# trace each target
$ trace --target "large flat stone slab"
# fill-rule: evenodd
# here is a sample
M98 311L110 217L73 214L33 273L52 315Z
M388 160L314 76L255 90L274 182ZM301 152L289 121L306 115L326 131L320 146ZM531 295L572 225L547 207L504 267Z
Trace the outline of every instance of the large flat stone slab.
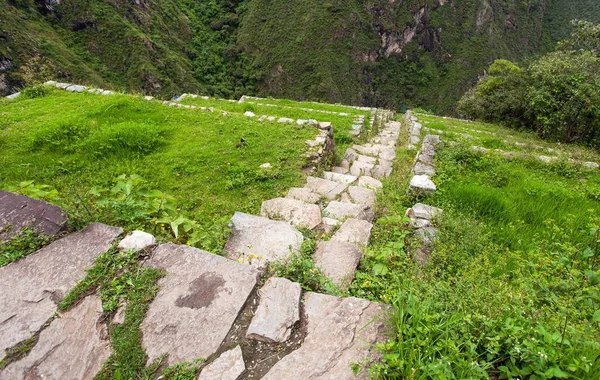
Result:
M354 161L351 166L350 169L350 173L355 176L359 177L360 176L371 176L372 172L375 167L375 165L373 164L360 161Z
M141 325L142 344L149 358L148 363L168 353L167 365L171 365L200 358L207 358L216 352L256 284L259 274L257 269L192 247L169 244L158 246L150 259L144 265L166 271L166 276L159 281L159 292L151 304Z
M321 269L326 276L331 279L334 284L342 288L347 288L354 278L355 272L360 260L362 253L357 244L339 241L320 241L314 254L314 261L316 266Z
M97 296L91 295L86 298L74 308L58 317L45 329L41 332L37 343L26 357L11 364L0 372L0 380L27 379L62 379L67 380L92 379L100 370L103 364L111 354L112 350L106 325L101 324L101 319L103 310L101 301Z
M367 379L369 374L362 370L358 375L353 374L351 363L370 363L378 360L380 356L374 345L385 341L387 329L387 310L384 306L364 300L355 298L341 298L309 292L304 297L305 312L308 320L307 335L302 346L275 364L263 378L264 380L301 379L305 380L324 379L334 380Z
M300 301L302 290L299 284L284 278L270 278L259 291L260 301L257 309L246 334L247 337L271 343L281 343L286 341L290 337L294 324L300 320Z
M348 185L347 183L343 183L326 179L318 178L309 176L307 179L307 183L305 187L319 194L324 198L331 200L335 199L338 196L347 189Z
M307 188L290 188L286 197L292 199L300 200L306 203L317 203L321 199L321 195L312 191L311 189Z
M85 271L94 264L97 257L109 249L114 239L122 233L122 229L99 224L92 224L81 232L71 234L16 262L0 268L0 316L0 357L4 357L5 350L30 337L41 328L44 324L57 310L57 303L80 281L85 277Z
M249 263L257 267L263 267L267 262L282 260L299 251L302 243L304 239L302 234L287 222L277 221L271 220L267 218L236 212L232 218L232 233L225 246L227 253L227 257L232 260L237 260L245 263Z
M357 180L356 176L325 171L323 174L324 179L331 180L329 181L334 181L347 184L351 184Z
M369 176L361 176L359 179L358 186L371 189L375 191L379 190L383 187L382 182Z
M372 222L374 217L374 213L371 207L366 205L332 201L327 206L324 211L324 215L330 218L341 220L347 218L352 218L366 220Z
M368 243L373 225L369 222L365 220L353 219L347 219L341 226L331 239L333 241L352 243L362 247L366 246Z
M269 219L283 220L288 222L297 227L302 227L310 229L316 228L321 222L321 212L319 206L313 204L309 204L298 200L287 198L276 198L274 199L263 202L261 208L261 216L271 218Z
M238 378L246 369L242 351L239 345L237 347L223 353L214 361L203 368L201 373L198 378L198 380L237 380Z
M24 196L7 192L0 191L0 241L9 240L21 231L24 227L29 227L42 234L52 236L57 234L64 230L66 226L66 219L60 207L41 201Z
M376 195L374 191L368 188L357 186L350 186L348 189L348 193L353 203L362 204L372 207L375 205L376 199Z

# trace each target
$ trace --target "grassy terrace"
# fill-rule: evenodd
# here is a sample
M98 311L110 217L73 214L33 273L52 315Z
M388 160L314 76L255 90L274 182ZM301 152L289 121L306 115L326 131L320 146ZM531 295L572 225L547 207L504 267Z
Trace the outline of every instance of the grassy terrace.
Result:
M563 160L548 164L532 159L507 159L498 154L473 152L470 147L481 144L457 135L443 135L444 142L455 141L456 145L445 144L435 157L437 191L435 195L419 199L406 195L414 155L400 147L395 172L378 195L377 218L369 247L350 291L354 295L392 304L395 338L383 347L384 359L374 370L375 378L436 378L459 379L471 378L596 379L600 369L600 239L598 233L600 222L600 171L587 169ZM441 232L425 267L418 267L410 256L420 245L404 217L404 211L418 201L442 208L445 214L436 222ZM549 145L529 135L511 132L490 124L471 123L425 115L417 115L424 126L470 134L483 141L494 138L536 145ZM598 154L585 148L552 144L565 157L594 159ZM472 130L485 130L499 135L478 134ZM501 146L511 151L524 148ZM400 142L406 144L406 136L400 136Z
M219 113L175 108L125 95L103 96L86 93L78 94L48 88L34 99L0 100L0 188L13 190L25 181L34 181L33 187L22 184L20 191L35 197L49 197L53 195L39 185L48 185L56 189L60 198L54 201L85 222L97 219L131 228L147 226L161 217L159 208L168 203L171 207L171 218L177 219L178 213L198 223L198 245L217 251L222 246L228 218L237 210L258 214L262 200L278 196L292 186L301 185L303 178L300 170L304 163L305 140L314 138L317 132L314 127L262 122L234 113L224 117ZM275 167L268 171L260 170L258 166L268 161ZM137 177L114 179L123 174L141 176L146 182L139 183ZM180 226L180 241L185 241L185 223ZM173 233L159 227L165 237ZM141 215L134 210L147 208ZM159 192L174 196L173 200Z
M285 100L281 101L277 101L274 99L266 99L269 101L250 99L246 102L241 103L212 98L208 99L186 97L179 102L183 104L193 105L207 107L213 107L218 110L222 110L233 113L242 114L247 111L251 111L258 116L265 115L290 118L295 119L314 119L318 121L328 121L333 123L334 129L334 136L336 144L336 152L339 159L347 149L353 143L353 139L348 133L351 129L354 118L359 115L365 115L365 122L369 122L370 112L357 110L351 107L305 102L297 102ZM343 116L315 111L310 111L302 110L301 108L321 109L341 113L348 113L350 116ZM259 102L263 104L253 104Z

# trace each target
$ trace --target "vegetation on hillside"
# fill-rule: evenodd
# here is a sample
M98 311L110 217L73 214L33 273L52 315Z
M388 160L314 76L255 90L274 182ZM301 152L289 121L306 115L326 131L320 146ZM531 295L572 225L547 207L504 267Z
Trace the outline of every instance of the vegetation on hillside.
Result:
M596 147L600 146L600 61L600 26L584 21L577 21L571 38L560 43L557 51L545 55L523 68L505 60L497 60L474 89L465 94L459 104L459 112L467 116L498 123L517 128L523 128L536 131L539 137L557 139L568 143L573 142L583 143Z

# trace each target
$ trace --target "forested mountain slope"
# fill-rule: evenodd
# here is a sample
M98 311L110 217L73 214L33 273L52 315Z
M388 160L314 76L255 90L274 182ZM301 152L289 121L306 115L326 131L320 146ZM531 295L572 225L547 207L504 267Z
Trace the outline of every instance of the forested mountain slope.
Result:
M600 9L594 0L530 0L526 1L500 0L337 0L333 1L215 0L204 1L182 0L99 1L95 0L0 0L0 93L7 94L30 82L55 78L167 96L182 92L200 92L227 97L256 93L281 97L322 100L393 107L423 106L440 111L452 111L456 101L494 59L503 58L517 61L551 48L570 31L569 21L577 17L600 22Z

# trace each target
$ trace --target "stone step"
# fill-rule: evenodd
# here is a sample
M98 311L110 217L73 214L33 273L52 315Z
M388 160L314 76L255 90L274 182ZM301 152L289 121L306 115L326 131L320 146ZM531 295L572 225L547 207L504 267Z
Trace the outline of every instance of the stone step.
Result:
M374 164L363 162L356 160L352 163L350 170L351 174L358 177L363 176L371 176L373 170L374 170L375 166Z
M143 265L164 270L167 274L158 283L160 291L152 302L141 325L142 344L148 356L148 364L168 353L165 365L171 365L200 358L207 358L216 353L255 286L259 277L259 271L251 266L242 264L192 247L169 244L160 245Z
M365 247L368 243L373 225L369 222L365 220L353 219L347 219L336 232L331 239L331 241L350 243L354 244L360 247Z
M312 204L316 203L321 199L321 195L315 192L308 188L290 188L286 197L286 198L295 199L307 203L312 203Z
M225 246L225 250L229 259L250 264L256 267L264 267L268 262L284 260L294 253L298 253L304 239L302 234L295 228L286 222L280 221L275 221L267 218L236 212L232 218L232 232Z
M313 257L316 266L321 269L326 276L331 279L334 284L344 289L348 288L354 277L356 269L362 256L362 252L357 244L339 241L332 241L319 241Z
M235 380L239 378L242 373L246 370L243 354L241 347L239 345L234 348L221 354L217 359L203 368L197 380Z
M311 230L317 227L321 222L321 212L319 206L303 202L298 200L286 198L276 198L274 199L263 202L261 208L261 216L277 220L283 220L292 224L293 226L306 228Z
M348 218L352 218L364 220L371 222L373 221L374 215L372 208L366 205L349 203L340 202L336 201L332 201L327 206L324 211L324 215L330 218L341 220Z
M86 276L86 269L91 267L99 256L110 248L113 241L122 233L122 229L99 224L92 224L82 231L71 234L16 262L0 268L0 301L0 359L4 357L7 349L28 338L38 331L57 310L57 303L80 281Z
M423 195L432 194L437 190L436 186L430 178L429 176L425 175L414 175L409 184L409 191L418 194Z
M358 186L371 189L375 191L379 190L383 187L382 183L380 181L369 176L361 176L359 179Z
M346 184L351 184L355 182L358 178L358 177L352 175L342 174L326 171L323 174L323 178L330 181L333 181Z
M9 365L0 371L0 380L27 379L91 379L95 377L111 354L112 350L107 325L101 322L103 312L102 303L98 296L90 295L69 311L61 314L51 322L49 326L40 333L38 341L27 356Z
M374 191L368 188L357 186L349 186L347 193L349 197L351 203L362 204L372 207L375 205L376 199L376 195Z
M304 307L307 320L307 334L301 347L286 356L274 365L262 379L267 380L294 379L344 379L367 378L368 374L363 370L357 375L353 373L352 363L369 364L379 359L380 355L374 344L385 342L389 327L387 316L388 308L383 305L356 298L343 298L307 292L304 297Z
M309 176L307 179L307 183L305 187L327 199L331 200L335 199L348 188L348 183L342 183L321 178Z
M347 174L349 173L349 169L346 168L341 166L335 166L337 167L332 167L331 170L334 173L343 174Z
M255 339L270 343L282 343L288 340L291 334L293 326L300 320L300 301L302 290L300 284L292 282L284 278L270 278L259 291L260 299L258 307L251 322L246 334L246 338Z

